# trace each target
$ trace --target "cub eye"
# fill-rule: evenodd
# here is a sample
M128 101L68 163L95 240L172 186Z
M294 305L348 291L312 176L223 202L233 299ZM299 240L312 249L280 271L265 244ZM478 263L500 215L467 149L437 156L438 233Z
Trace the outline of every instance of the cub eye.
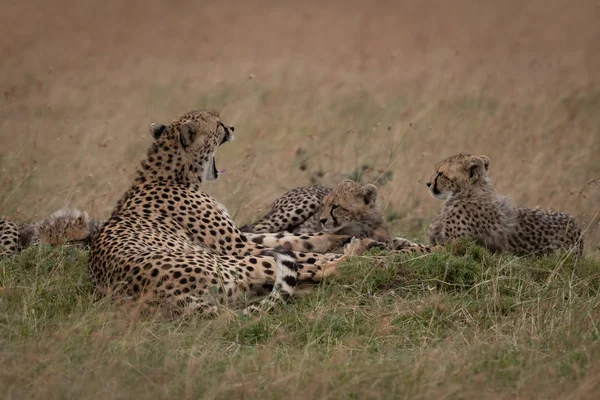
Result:
M438 172L438 176L440 177L443 176L443 172L439 171L441 172Z
M346 208L342 207L338 204L339 205L333 205L331 210L332 212L337 209L347 212L349 211Z

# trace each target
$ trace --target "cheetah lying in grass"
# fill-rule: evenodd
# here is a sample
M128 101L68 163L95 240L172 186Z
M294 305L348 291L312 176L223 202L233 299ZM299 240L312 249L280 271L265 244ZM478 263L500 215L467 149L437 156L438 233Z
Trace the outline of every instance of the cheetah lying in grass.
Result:
M570 251L576 256L583 255L583 242L582 233L574 218L570 215L541 209L519 208L513 206L508 198L496 193L491 184L488 174L490 159L484 156L479 157L468 154L458 154L439 162L427 185L433 198L444 200L443 208L428 227L427 236L433 247L416 244L401 238L396 238L397 248L404 252L428 253L447 242L467 235L473 237L478 243L492 251L501 251L519 255L541 255L559 251Z
M309 233L318 234L334 234L372 240L362 240L363 243L372 246L391 248L391 242L386 245L389 241L389 231L383 216L376 186L369 184L362 184L349 180L344 180L333 189L320 186L312 186L296 188L289 191L273 203L266 215L261 218L255 223L246 225L241 228L249 239L255 242L269 246L275 246L285 244L290 245L293 250L308 250L300 248L302 236ZM327 249L331 251L342 251L340 247ZM285 235L285 231L294 232L294 236Z
M18 224L9 220L0 219L0 257L17 254L29 246L38 245L50 245L55 246L64 244L86 246L96 237L103 224L103 221L92 220L87 213L76 209L61 209L38 222L34 223Z
M385 241L389 240L389 233L383 215L378 197L377 187L371 184L362 184L346 179L339 184L333 189L321 186L311 186L296 188L289 191L272 204L267 214L254 223L245 225L239 229L245 232L256 233L274 233L286 231L296 233L311 233L326 232Z
M361 252L360 246L376 247L408 253L429 253L447 241L470 235L491 251L503 251L519 255L545 254L558 250L571 250L579 257L583 251L583 241L581 231L571 215L544 210L513 207L508 198L495 193L488 176L489 158L460 154L439 162L428 185L434 197L445 200L443 209L429 226L427 236L433 246L420 245L400 237L390 237L377 200L377 189L372 185L362 185L346 179L333 190L318 186L293 189L273 203L269 212L257 222L244 226L245 230L256 232L274 232L278 230L289 230L295 232L333 232L363 238L373 238L375 242L362 241L352 244L357 251ZM247 235L254 241L271 246L283 243L284 239L257 233ZM292 248L298 248L292 240Z
M233 139L234 128L222 121L215 111L193 111L167 126L155 124L151 131L154 139L131 187L120 199L110 217L92 244L89 260L89 275L97 292L143 300L146 305L158 304L179 310L192 310L211 315L217 313L220 302L235 308L245 306L245 295L267 296L260 303L260 309L268 309L277 303L294 295L295 287L300 283L317 282L335 273L337 264L344 258L338 255L296 252L280 247L273 249L252 242L238 229L223 206L200 189L201 184L218 178L215 155L219 146ZM332 247L338 248L351 239L347 236L322 233L300 237L301 248L322 250Z

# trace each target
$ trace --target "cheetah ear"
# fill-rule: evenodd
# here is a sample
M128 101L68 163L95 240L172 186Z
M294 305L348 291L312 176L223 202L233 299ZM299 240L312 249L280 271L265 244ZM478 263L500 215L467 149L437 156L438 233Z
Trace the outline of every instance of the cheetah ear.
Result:
M466 169L469 175L470 182L474 182L478 180L483 171L486 171L485 163L483 159L476 156L472 156L467 159L466 164Z
M162 134L166 128L166 126L161 124L156 123L152 123L150 127L150 132L152 136L155 140L159 138Z
M361 189L364 199L366 205L370 205L374 204L377 198L377 188L375 185L371 184L364 184Z
M195 127L188 122L181 124L179 128L179 140L183 148L186 149L193 143L197 132Z
M490 159L486 156L480 156L480 159L483 161L485 170L488 171L490 163Z

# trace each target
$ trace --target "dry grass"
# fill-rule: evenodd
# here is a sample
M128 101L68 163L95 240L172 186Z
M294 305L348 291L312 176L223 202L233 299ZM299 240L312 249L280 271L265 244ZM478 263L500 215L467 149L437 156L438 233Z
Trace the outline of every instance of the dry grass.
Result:
M32 0L3 5L0 11L0 54L0 214L21 220L35 218L66 205L78 206L105 218L126 187L150 140L149 123L166 122L198 106L219 109L224 120L236 126L236 141L221 148L217 162L228 172L205 189L225 204L238 223L246 223L286 189L316 181L331 185L366 168L363 179L378 180L395 233L419 235L440 204L429 197L423 184L438 159L462 151L490 156L495 187L521 205L542 207L574 213L586 228L586 252L594 258L600 242L600 188L595 185L600 171L600 35L598 2L581 0L567 7L559 0L438 2L430 0L347 2L191 1L168 2L74 1L45 2ZM262 345L246 345L225 336L233 328L226 322L168 324L131 322L94 307L84 291L65 296L70 311L36 326L37 317L20 303L8 315L28 320L26 332L5 324L0 356L11 396L47 397L55 390L65 396L112 397L120 390L143 397L204 394L208 397L253 396L272 389L275 397L290 389L310 396L342 397L354 391L364 397L427 397L445 393L450 397L500 397L497 385L488 389L489 371L512 357L506 397L553 394L582 398L597 389L597 335L587 309L595 311L596 294L581 295L580 303L560 302L557 314L549 313L549 298L530 294L523 310L504 318L484 312L472 317L462 312L472 301L485 307L497 297L478 298L472 292L455 308L452 297L442 298L446 312L472 320L479 329L459 329L447 338L424 329L410 340L385 324L417 306L426 292L414 291L407 298L386 297L388 304L379 308L378 297L370 298L368 325L396 344L373 353L367 338L375 331L356 333L358 343L337 339L325 346L311 344L321 336L308 332L298 345L288 337L313 314L359 307L350 300L332 303L329 297L310 297L301 317L294 308L266 319L268 338ZM42 273L27 293L40 308L62 297L40 298L38 288L54 284ZM14 269L27 261L3 265L12 273L3 277L3 290L24 284L14 278ZM62 293L85 285L82 276L52 287ZM581 371L575 350L590 360ZM560 375L556 362L577 372ZM279 338L279 318L289 322ZM400 344L408 340L410 351L396 351ZM228 382L242 380L239 387Z
M600 54L594 49L600 38L597 1L582 1L566 10L560 1L459 2L411 1L398 5L393 2L281 2L276 6L268 2L147 2L142 6L119 2L64 1L57 13L55 3L25 2L3 8L0 19L4 31L0 38L2 103L0 110L1 213L20 219L36 217L68 204L79 206L105 217L127 185L150 140L147 128L152 121L168 122L192 108L211 107L221 110L223 118L237 127L237 141L221 150L219 164L228 170L221 180L205 188L226 204L239 223L246 222L286 189L311 182L311 177L332 185L364 164L371 166L372 175L388 170L392 180L381 189L390 213L404 217L395 227L401 232L417 231L441 205L429 197L422 183L440 158L462 151L488 155L492 161L492 173L498 190L513 196L517 203L574 212L589 229L587 239L591 250L600 238L598 220L591 222L600 202L600 190L591 187L584 198L577 195L582 186L600 173ZM299 148L308 155L308 169L299 171Z

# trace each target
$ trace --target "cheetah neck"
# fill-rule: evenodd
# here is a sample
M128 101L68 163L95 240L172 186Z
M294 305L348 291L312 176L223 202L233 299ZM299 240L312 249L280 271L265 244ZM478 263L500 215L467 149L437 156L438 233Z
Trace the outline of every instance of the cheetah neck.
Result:
M189 184L188 174L183 173L181 170L184 164L183 154L178 150L175 152L168 152L169 148L166 144L154 142L148 151L146 158L142 160L136 172L136 177L134 181L134 186L151 182L170 182L178 184Z
M467 199L479 199L483 201L488 200L492 200L498 196L498 195L490 184L478 186L467 189L451 195L445 202L452 202L459 201Z
M112 215L118 214L126 202L132 195L138 187L148 184L154 183L193 186L197 188L204 174L204 168L198 168L192 172L189 166L180 150L170 151L169 145L165 143L154 142L148 151L146 157L141 162L136 172L136 176L132 185L123 195L117 203Z

